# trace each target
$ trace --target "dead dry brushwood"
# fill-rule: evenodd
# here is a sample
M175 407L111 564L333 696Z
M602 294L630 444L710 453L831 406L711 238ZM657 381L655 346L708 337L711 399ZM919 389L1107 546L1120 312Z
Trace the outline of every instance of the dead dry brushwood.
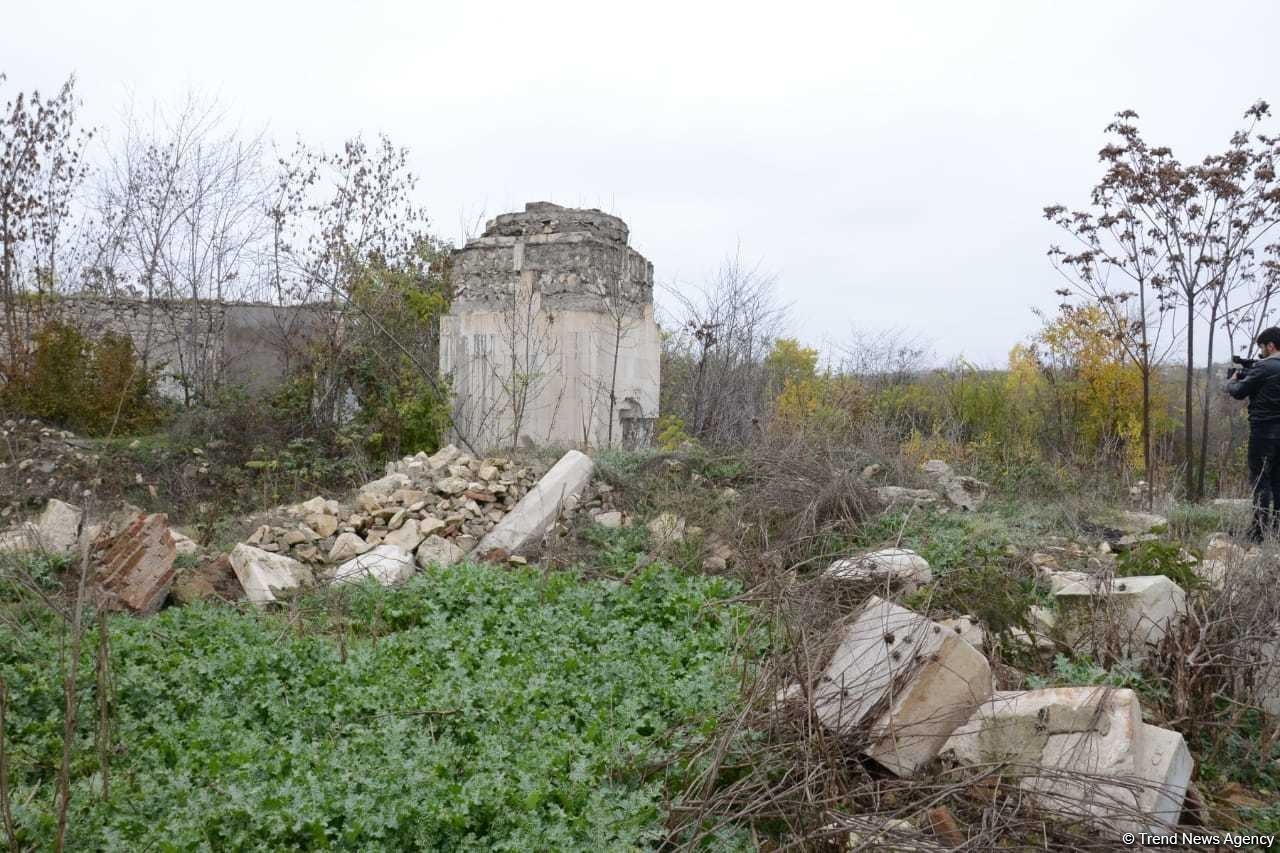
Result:
M786 566L808 565L823 558L837 556L826 548L823 540L832 533L850 533L881 508L860 471L871 461L861 449L833 443L818 443L806 437L784 436L756 444L748 453L746 482L737 518L742 548L777 554Z

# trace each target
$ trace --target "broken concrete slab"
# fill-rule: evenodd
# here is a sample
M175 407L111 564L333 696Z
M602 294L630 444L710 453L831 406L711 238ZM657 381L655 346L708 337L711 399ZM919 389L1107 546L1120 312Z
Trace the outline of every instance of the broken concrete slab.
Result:
M925 489L915 489L897 486L881 486L874 489L878 500L882 503L891 505L903 503L912 504L931 504L937 502L938 496L935 492Z
M449 567L459 562L466 556L464 550L452 542L437 535L432 535L425 538L416 550L416 560L418 565L425 569L431 566Z
M1139 810L1153 819L1150 826L1171 829L1179 823L1187 790L1194 771L1194 762L1183 737L1179 732L1143 723L1140 739L1142 746L1137 762L1137 771L1144 781L1139 794Z
M176 553L180 556L189 556L198 555L200 551L199 545L194 540L182 533L171 528L170 533L174 540Z
M899 776L910 776L936 755L956 727L968 719L977 705L991 696L992 688L991 670L985 657L955 633L921 615L874 596L870 598L854 622L844 629L839 645L813 692L815 714L827 728L842 734L864 729L869 739L865 754Z
M258 605L270 604L277 600L277 592L309 585L315 582L312 572L301 563L287 556L272 553L241 543L229 554L229 561L249 600Z
M950 502L956 506L968 511L976 511L986 499L989 491L989 485L975 478L966 476L955 476L948 480L944 488L944 493Z
M933 479L937 491L957 507L974 512L985 500L990 488L987 484L975 478L956 474L946 462L932 458L921 465L921 469Z
M570 450L538 481L497 525L482 538L477 548L482 555L497 549L513 554L538 543L555 522L567 500L578 497L590 481L594 467L591 458L576 450Z
M1051 591L1055 594L1076 584L1089 584L1095 580L1095 576L1084 572L1074 571L1049 572L1039 575L1041 579L1047 582Z
M35 524L42 549L52 553L69 554L74 552L78 541L83 514L80 508L56 499L50 499Z
M1256 654L1254 655L1253 678L1255 702L1268 714L1280 716L1280 622L1270 627L1270 637L1256 644Z
M623 513L615 510L598 513L592 520L600 526L611 529L620 529L623 525Z
M945 629L954 631L960 638L979 651L983 651L985 646L985 632L981 622L975 617L966 615L959 617L939 620L938 624L942 625Z
M50 499L35 522L25 522L14 529L0 533L0 552L28 552L39 551L54 554L69 555L76 551L83 514L79 508L56 499Z
M27 522L14 529L0 533L0 553L9 552L24 552L35 551L39 549L39 535L35 524Z
M1070 644L1077 645L1091 636L1105 637L1111 635L1120 642L1121 650L1140 661L1153 647L1158 645L1168 631L1186 612L1186 592L1166 576L1158 576L1092 578L1088 581L1067 584L1055 593L1057 624L1064 640Z
M900 548L880 550L835 561L824 572L824 577L852 581L873 581L885 584L909 594L920 586L931 582L933 578L931 569L927 561L913 550Z
M416 569L412 555L397 546L384 544L353 558L339 567L333 577L333 584L358 583L371 576L385 587L408 580L414 573Z
M105 543L95 556L97 581L103 595L103 605L106 609L124 610L141 615L156 613L163 604L173 582L176 548L165 513L141 514L124 530Z
M1032 691L999 692L978 707L973 716L958 729L943 749L943 755L987 771L995 767L1006 776L1017 779L1020 788L1034 797L1039 807L1060 816L1088 819L1105 832L1163 832L1176 826L1193 765L1180 734L1143 724L1139 701L1132 690L1101 687L1066 687Z

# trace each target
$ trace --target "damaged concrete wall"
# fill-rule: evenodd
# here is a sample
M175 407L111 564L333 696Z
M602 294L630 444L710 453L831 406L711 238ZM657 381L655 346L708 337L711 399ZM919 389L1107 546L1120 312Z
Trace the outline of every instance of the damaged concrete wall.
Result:
M135 298L73 295L51 302L33 322L57 319L75 324L92 338L111 333L130 337L144 367L155 372L159 394L169 399L184 400L184 378L194 387L209 387L218 383L240 387L252 394L263 394L276 388L315 335L331 331L338 315L328 306L277 306L255 303L177 300L148 300Z
M455 253L453 276L456 294L450 312L441 321L441 372L452 380L457 428L477 447L548 444L577 447L638 446L649 443L659 402L660 342L653 310L653 265L627 245L628 229L622 220L599 211L570 209L547 203L529 203L523 212L504 214L489 222L484 232Z

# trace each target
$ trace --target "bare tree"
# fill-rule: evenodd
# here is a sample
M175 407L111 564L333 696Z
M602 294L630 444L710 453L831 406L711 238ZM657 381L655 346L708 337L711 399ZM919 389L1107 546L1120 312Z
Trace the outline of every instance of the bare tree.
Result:
M96 280L109 283L111 296L120 293L142 296L147 302L147 326L141 348L144 368L151 368L152 342L162 334L175 362L173 372L188 406L205 397L217 378L216 337L220 331L215 304L244 296L250 286L256 247L267 233L261 135L245 137L229 125L219 105L190 92L176 109L155 106L145 122L135 111L127 116L122 144L112 154L99 186L99 210L111 250L103 259Z
M1134 196L1123 189L1109 174L1092 190L1091 210L1070 211L1060 204L1044 208L1045 218L1063 228L1075 241L1069 251L1054 244L1047 252L1056 269L1070 285L1056 292L1065 299L1074 293L1101 307L1109 322L1111 335L1142 374L1142 437L1144 474L1147 484L1146 505L1153 503L1154 473L1152 464L1151 397L1153 374L1167 352L1166 317L1175 300L1163 271L1168 255L1157 234L1149 228Z
M19 367L30 332L30 303L24 298L26 294L54 292L59 280L58 259L77 192L88 170L82 155L92 132L77 125L73 77L53 96L43 99L38 92L21 93L6 103L0 118L0 299L7 352L6 363L0 365L0 375L6 378ZM0 72L0 84L7 78Z
M502 350L489 361L492 379L500 390L508 443L513 449L517 447L524 432L531 405L534 401L546 402L543 392L550 380L552 360L560 352L556 334L556 315L542 308L540 293L531 274L521 276L516 285L506 294L501 307L499 340Z
M1185 490L1189 500L1202 497L1204 484L1204 450L1197 466L1194 439L1195 326L1202 315L1209 323L1207 362L1212 367L1214 335L1229 293L1246 277L1260 243L1280 219L1280 194L1275 167L1280 138L1254 133L1258 124L1269 115L1268 104L1259 101L1244 114L1250 125L1232 135L1228 148L1188 167L1174 158L1170 148L1148 146L1137 127L1133 110L1122 111L1106 130L1116 138L1101 150L1100 157L1109 167L1092 195L1097 214L1068 214L1062 206L1046 208L1046 217L1074 233L1084 244L1083 251L1071 254L1055 249L1050 252L1082 282L1082 271L1106 264L1139 281L1139 315L1146 317L1143 295L1149 285L1164 308L1176 307L1182 314L1182 339L1186 349L1183 451L1185 458ZM1121 251L1107 253L1094 238L1105 236Z
M702 289L686 292L671 288L678 305L678 330L667 342L667 361L682 360L684 370L672 370L665 410L677 409L684 412L692 435L718 443L748 442L757 432L765 403L765 380L764 359L783 328L787 311L776 299L776 277L743 265L738 254L724 261L716 277Z
M595 419L597 409L606 408L608 412L604 446L613 448L615 439L615 424L619 418L619 368L625 349L633 340L645 318L645 306L651 302L652 296L645 276L634 267L643 262L629 250L612 252L603 260L595 275L584 284L584 289L592 301L592 308L597 309L605 319L605 356L610 364L607 380L593 380L588 391L592 404L584 413L584 442L590 443L589 430Z

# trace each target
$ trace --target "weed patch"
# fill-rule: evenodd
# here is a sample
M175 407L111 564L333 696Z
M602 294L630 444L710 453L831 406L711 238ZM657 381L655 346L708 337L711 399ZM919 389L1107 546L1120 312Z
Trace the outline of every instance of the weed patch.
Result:
M736 693L729 656L743 613L719 602L737 590L723 579L693 578L657 565L636 573L631 584L585 581L573 574L461 566L420 576L400 590L358 587L346 599L302 598L291 617L202 606L168 610L149 620L113 618L110 627L115 692L110 797L103 798L99 757L87 724L74 752L70 849L516 850L633 849L651 845L662 836L662 799L667 789L669 756L697 744ZM61 750L59 634L54 625L20 629L0 621L0 664L9 687L9 759L20 842L27 846L54 835L53 786ZM82 719L93 720L96 699L89 665L79 692Z

